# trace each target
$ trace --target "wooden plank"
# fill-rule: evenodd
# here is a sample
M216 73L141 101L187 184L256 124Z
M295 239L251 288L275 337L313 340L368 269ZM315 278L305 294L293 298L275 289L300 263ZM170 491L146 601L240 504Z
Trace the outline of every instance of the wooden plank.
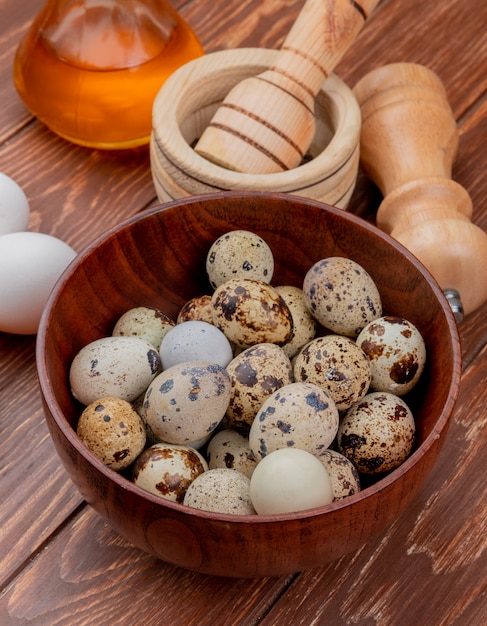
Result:
M209 624L228 625L257 623L258 619L286 588L292 577L257 579L238 579L209 577L173 567L143 553L116 534L88 507L68 528L64 529L45 551L36 558L9 587L0 599L0 623L11 625L34 623L38 626L65 625L74 626L111 625L115 622L120 624L171 625Z
M485 389L483 363L487 355L486 347L463 376L460 396L441 455L428 481L403 515L379 537L360 550L323 569L301 574L284 597L280 599L261 623L266 626L273 624L364 624L373 623L377 626L388 626L420 624L459 626L485 623L487 612L487 579L485 573L485 556L487 552L487 502L485 498L484 468L487 461L487 453L482 435L487 425L484 394L479 394L479 389ZM289 598L297 599L295 605Z

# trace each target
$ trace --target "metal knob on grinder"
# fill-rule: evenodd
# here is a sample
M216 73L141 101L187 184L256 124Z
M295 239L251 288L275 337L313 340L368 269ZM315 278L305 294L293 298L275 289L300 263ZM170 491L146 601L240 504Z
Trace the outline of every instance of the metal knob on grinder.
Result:
M487 300L487 234L471 222L472 204L470 196L462 186L451 179L452 164L458 147L458 129L449 104L444 86L436 74L424 66L412 63L393 63L373 70L358 82L353 90L361 108L362 120L360 147L362 168L379 188L384 197L377 213L377 225L407 247L428 269L444 291L457 320L475 310Z

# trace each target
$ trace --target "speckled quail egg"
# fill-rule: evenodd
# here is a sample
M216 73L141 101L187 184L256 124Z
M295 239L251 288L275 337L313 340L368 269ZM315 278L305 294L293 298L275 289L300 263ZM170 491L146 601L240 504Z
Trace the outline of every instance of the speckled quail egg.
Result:
M186 302L180 310L177 317L177 323L179 324L186 321L197 320L204 321L208 323L213 323L211 303L211 295L201 295L193 298Z
M144 400L145 418L154 435L164 442L187 445L213 432L221 421L229 404L231 389L230 377L222 366L211 362L197 361L181 363L161 372L148 387Z
M175 325L174 321L157 308L141 306L135 307L125 312L116 322L112 332L112 336L135 336L143 339L152 344L158 350L162 340L166 333Z
M352 461L360 473L373 475L384 473L397 467L403 463L410 454L413 446L415 433L415 423L413 415L409 407L402 398L387 392L371 392L349 409L343 417L338 430L337 440L339 451Z
M206 269L210 284L214 289L229 279L238 278L254 278L268 283L272 280L274 269L274 261L272 251L266 242L255 233L243 230L235 230L220 236L212 245L208 253L206 263Z
M245 348L255 344L268 342L283 345L293 338L293 321L291 312L283 299L273 287L262 281L250 279L231 279L217 287L212 296L212 305L213 323L224 332L228 339L240 347Z
M319 459L309 452L296 448L282 448L271 453L264 457L257 465L250 480L250 494L253 505L257 513L261 515L270 515L296 512L322 506L331 503L334 497L331 481L326 469Z
M97 400L85 407L79 418L77 426L77 433L82 442L107 466L117 471L124 469L134 462L144 449L146 442L146 435L143 421L130 403L119 398L105 397Z
M360 347L351 339L340 335L326 335L312 340L298 353L293 363L295 380L313 383L321 387L330 394L339 411L346 410L363 397L368 391L371 379L371 373L368 361Z
M315 337L317 329L317 323L311 314L306 304L302 289L290 285L288 286L276 286L275 290L284 300L290 310L293 320L293 324L294 334L291 340L282 346L287 355L292 359L300 349Z
M306 303L312 314L322 325L335 333L355 338L366 324L382 315L382 304L379 292L372 278L363 267L351 259L340 257L330 257L317 262L308 270L303 283L303 291Z
M250 479L243 474L232 469L220 468L214 468L200 475L189 486L184 499L184 504L190 507L213 512L237 515L254 515L255 511L250 498Z
M227 366L226 370L231 380L231 396L225 419L225 423L243 434L247 434L257 412L266 398L279 388L294 381L291 363L284 350L275 344L263 343L248 348L235 357Z
M216 433L211 439L208 444L206 453L210 469L221 468L232 469L240 472L250 478L257 462L250 450L248 438L233 430L227 428Z
M316 455L327 448L333 441L337 432L339 420L339 413L330 395L321 388L313 384L300 382L296 382L285 386L276 391L264 401L252 424L249 434L249 445L252 453L258 460L277 449L294 447L302 449Z
M140 487L154 494L179 503L183 503L185 494L189 486L199 475L208 470L208 465L204 457L196 450L187 446L163 443L156 443L142 452L135 463L132 472L132 481Z
M160 346L160 358L163 369L169 368L174 365L188 361L211 361L225 367L233 357L232 348L229 341L222 331L214 325L198 320L192 320L175 325L164 337Z
M83 347L76 355L71 365L69 373L69 379L73 396L83 404L87 405L101 397L110 396L118 397L130 402L135 400L145 391L160 369L160 363L159 354L152 344L138 337L117 336L97 339Z
M385 316L372 321L362 330L357 339L357 344L364 352L369 361L369 365L372 373L371 390L386 391L402 396L409 392L417 383L423 371L426 360L426 347L422 336L419 331L412 323L401 317Z
M331 480L334 496L333 500L337 501L359 492L361 488L360 477L357 470L351 461L336 450L328 449L321 452L317 457L323 464L327 470Z

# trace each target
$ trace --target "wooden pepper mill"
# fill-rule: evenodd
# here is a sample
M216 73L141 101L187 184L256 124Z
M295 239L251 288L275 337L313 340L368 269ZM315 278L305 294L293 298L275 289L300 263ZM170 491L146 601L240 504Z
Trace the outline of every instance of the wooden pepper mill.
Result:
M256 76L245 79L236 85L225 98L195 146L195 152L213 163L234 171L257 174L266 174L285 171L299 165L311 144L315 131L314 101L323 83L350 45L377 4L379 0L307 0L280 50L277 58L272 67Z
M362 111L361 150L361 164L364 170L377 185L384 197L377 213L377 225L403 244L424 264L445 292L458 321L487 301L487 234L471 223L472 203L469 194L461 185L451 179L452 164L458 145L458 129L448 102L445 89L438 76L426 67L411 63L394 63L374 70L362 78L353 89Z

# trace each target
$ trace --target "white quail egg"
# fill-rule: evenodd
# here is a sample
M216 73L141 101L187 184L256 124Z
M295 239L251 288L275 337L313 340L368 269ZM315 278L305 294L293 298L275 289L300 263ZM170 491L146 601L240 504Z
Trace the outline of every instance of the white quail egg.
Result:
M163 370L175 365L187 361L211 361L225 367L233 357L232 348L229 341L222 331L214 325L198 320L192 320L175 325L164 337L160 346L160 357Z
M271 453L264 457L257 465L250 480L250 494L253 505L257 513L261 515L271 515L283 513L292 513L326 505L333 501L333 491L331 481L326 469L319 459L309 452L296 448L282 448Z

